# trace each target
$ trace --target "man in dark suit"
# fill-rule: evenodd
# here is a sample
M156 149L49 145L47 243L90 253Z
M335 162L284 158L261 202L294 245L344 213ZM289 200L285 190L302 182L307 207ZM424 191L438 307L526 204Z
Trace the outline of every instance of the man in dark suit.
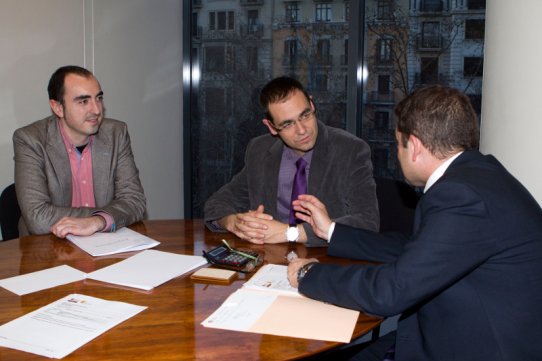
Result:
M340 129L327 126L317 120L316 109L312 99L297 80L287 77L280 77L270 81L261 91L260 102L267 112L263 123L271 133L253 139L247 146L244 168L230 181L208 199L204 208L206 225L213 231L230 231L242 239L257 243L276 243L290 241L304 242L308 245L328 245L323 240L316 236L308 225L298 224L291 210L292 192L298 159L303 159L307 165L305 178L308 182L308 191L326 202L330 216L341 223L372 230L379 230L379 216L369 146L362 140Z
M16 191L22 217L19 222L19 235L52 233L63 238L68 234L81 235L90 235L98 231L112 231L143 219L146 212L146 201L133 155L126 123L104 117L103 92L99 83L91 72L79 66L63 66L56 70L51 77L48 86L49 102L53 115L16 130L13 135Z
M402 239L333 223L327 215L324 204L314 197L306 195L294 202L298 217L311 224L316 234L329 240L329 255L384 262L382 264L342 266L318 263L314 260L299 259L289 264L288 279L304 295L342 306L384 316L402 313L395 337L382 337L395 343L395 360L431 360L537 360L542 358L542 214L540 206L525 188L491 155L483 155L477 151L479 139L478 121L467 96L456 90L441 86L429 86L415 91L396 107L398 155L405 178L413 185L424 187L424 194L417 206L412 237ZM383 354L368 356L376 348L370 347L358 355L362 360L383 360Z

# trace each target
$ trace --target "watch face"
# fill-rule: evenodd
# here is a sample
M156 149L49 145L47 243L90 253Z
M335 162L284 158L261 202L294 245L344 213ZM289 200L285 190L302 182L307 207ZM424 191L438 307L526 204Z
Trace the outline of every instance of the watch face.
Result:
M295 226L287 228L286 237L288 241L293 242L297 240L299 236L299 231L297 227Z

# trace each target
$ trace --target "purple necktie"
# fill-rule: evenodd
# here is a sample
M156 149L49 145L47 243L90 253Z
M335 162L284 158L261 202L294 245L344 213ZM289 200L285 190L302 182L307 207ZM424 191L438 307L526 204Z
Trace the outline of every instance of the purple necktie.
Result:
M297 171L296 172L292 189L292 193L291 200L292 202L297 199L300 194L307 194L307 184L306 169L307 163L301 156L296 162ZM289 224L294 224L299 223L295 216L295 212L293 208L291 208L289 219Z

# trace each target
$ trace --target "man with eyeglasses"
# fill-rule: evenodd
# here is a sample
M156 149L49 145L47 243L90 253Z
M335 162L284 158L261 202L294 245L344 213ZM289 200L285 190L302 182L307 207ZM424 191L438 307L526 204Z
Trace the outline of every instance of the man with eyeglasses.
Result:
M337 221L356 227L377 231L379 227L379 215L369 146L361 139L341 129L330 127L317 120L316 109L312 99L297 80L289 77L279 77L266 84L260 93L260 101L266 112L263 121L270 133L251 140L247 147L244 168L230 181L208 199L204 209L206 226L213 231L230 231L243 240L258 244L288 242L301 242L311 246L324 246L328 243L315 235L311 228L295 217L292 208L292 200L297 198L298 184L301 192L314 195L326 203L330 217Z

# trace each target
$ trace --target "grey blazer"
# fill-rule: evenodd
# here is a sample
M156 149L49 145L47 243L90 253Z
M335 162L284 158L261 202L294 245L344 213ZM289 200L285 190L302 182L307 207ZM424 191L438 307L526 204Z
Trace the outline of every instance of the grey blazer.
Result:
M318 121L318 135L311 161L308 186L308 193L317 197L325 204L331 218L338 222L356 227L377 231L379 227L379 215L369 146L361 139L341 129L330 127ZM245 155L245 166L230 182L222 187L207 200L204 209L206 226L214 231L219 231L212 222L228 215L256 209L258 205L263 204L267 212L276 218L277 212L278 175L284 144L279 137L268 134L254 138L249 142ZM303 224L308 237L307 246L326 245L326 242L316 236L309 225Z
M13 136L15 168L15 180L18 200L22 216L19 222L19 236L48 233L51 226L64 216L85 217L98 210L107 212L113 217L116 227L120 228L143 219L146 213L146 201L133 156L126 124L120 121L104 118L98 133L95 135L92 147L94 194L97 208L72 208L72 179L69 158L58 127L58 118L50 116L15 131Z

